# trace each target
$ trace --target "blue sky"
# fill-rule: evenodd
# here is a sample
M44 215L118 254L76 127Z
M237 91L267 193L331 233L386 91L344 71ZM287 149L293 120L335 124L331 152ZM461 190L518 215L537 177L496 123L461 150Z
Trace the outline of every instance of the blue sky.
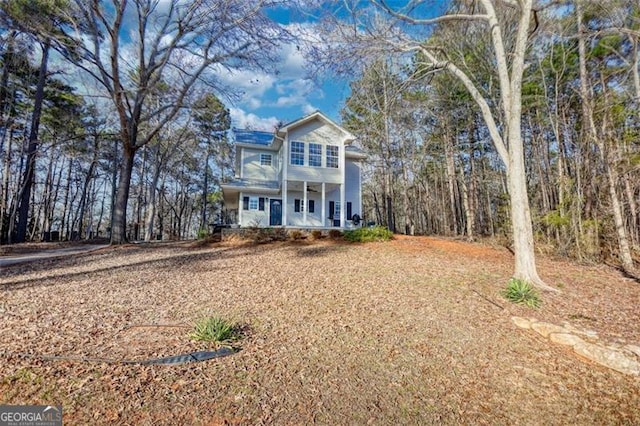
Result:
M220 76L225 82L241 89L244 93L239 101L228 103L232 116L233 126L240 128L250 128L262 130L272 130L277 121L289 122L317 110L321 111L333 120L339 121L340 110L349 94L349 85L347 80L333 76L323 76L320 82L309 77L305 65L305 58L296 45L283 45L280 54L281 61L276 65L276 72L272 73L239 72ZM310 18L284 9L271 10L269 16L279 23L285 25L294 33L310 25Z
M242 90L244 94L238 102L228 104L231 111L232 125L239 128L252 128L258 130L273 130L274 125L279 121L289 122L317 110L321 111L336 122L340 122L340 111L350 93L349 83L346 79L330 75L321 76L321 81L315 81L308 77L305 67L305 59L299 49L294 45L287 45L281 49L281 60L277 67L277 73L254 73L240 72L233 75L220 75L225 83ZM315 21L311 15L280 8L269 11L269 16L277 22L288 27L294 33L308 28ZM419 3L413 12L413 16L430 17L443 13L448 0L432 0ZM388 5L398 9L407 4L407 0L389 0ZM363 5L369 5L369 1L363 1Z

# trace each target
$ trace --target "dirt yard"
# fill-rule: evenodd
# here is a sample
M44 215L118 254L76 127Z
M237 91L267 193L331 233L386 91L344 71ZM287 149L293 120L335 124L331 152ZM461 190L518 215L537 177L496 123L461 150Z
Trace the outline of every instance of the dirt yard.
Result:
M640 285L610 268L540 258L540 275L562 293L543 295L543 306L536 310L514 305L499 296L512 271L512 256L505 248L420 237L404 237L391 242L360 245L322 240L252 246L220 243L207 246L188 244L152 244L107 248L92 253L5 268L0 276L0 404L62 404L65 424L395 424L595 424L640 424L640 380L580 359L572 352L512 323L511 316L528 316L560 325L564 320L578 328L595 330L605 342L640 344ZM81 357L138 360L208 349L202 344L190 342L187 335L195 319L215 313L244 323L246 332L238 354L205 362L168 366L146 366L72 360ZM59 360L21 357L17 354L64 357Z

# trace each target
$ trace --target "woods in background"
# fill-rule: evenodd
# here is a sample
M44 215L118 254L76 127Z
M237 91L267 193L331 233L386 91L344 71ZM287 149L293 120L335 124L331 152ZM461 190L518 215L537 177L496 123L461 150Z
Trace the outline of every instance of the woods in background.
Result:
M322 55L297 40L319 70L343 73L364 70L353 77L350 94L341 112L343 125L358 136L358 142L369 155L363 192L366 220L382 224L399 233L498 238L510 245L514 242L514 213L528 216L537 250L590 261L611 261L631 271L640 254L640 74L639 67L640 7L632 0L597 1L577 0L560 2L452 1L444 18L419 18L432 3L408 2L411 7L397 8L393 2L375 1L364 9L348 8L317 25L325 29L312 39ZM289 4L277 1L247 2L237 0L189 2L37 0L10 0L2 4L0 42L0 235L1 243L38 240L78 239L109 235L115 244L131 239L186 238L207 230L210 223L224 219L218 184L233 173L233 150L229 139L230 113L218 96L228 93L209 72L215 66L262 70L272 66L278 46L294 39L265 15L265 8ZM90 93L82 93L51 62L66 61L67 74L78 73ZM517 168L518 144L522 145L522 188L516 189L513 172ZM123 16L139 38L123 41ZM331 43L339 44L344 50L331 52ZM123 62L123 48L134 60Z
M538 250L593 261L611 261L633 271L632 257L640 254L640 225L637 208L640 197L640 171L638 41L640 34L640 9L634 1L568 1L555 8L533 8L522 88L522 136L524 144L525 171L535 240ZM371 155L369 177L364 190L368 218L402 233L459 236L472 240L478 237L498 237L510 245L512 240L508 175L481 111L464 84L445 68L450 61L466 73L494 113L493 117L500 122L501 91L486 22L462 19L438 23L423 44L440 54L441 63L426 60L418 49L411 60L389 54L371 64L351 86L352 92L341 115L345 126L360 137L360 141ZM514 45L518 6L506 6L496 9L503 24L502 35L508 48ZM455 2L450 13L465 16L482 12L478 5L485 2ZM409 45L397 37L394 47ZM393 20L407 20L399 14ZM498 127L506 132L506 123Z

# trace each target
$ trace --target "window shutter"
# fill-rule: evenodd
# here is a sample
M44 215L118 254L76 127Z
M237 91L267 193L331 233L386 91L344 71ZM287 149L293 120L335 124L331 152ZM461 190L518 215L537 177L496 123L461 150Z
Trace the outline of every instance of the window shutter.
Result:
M330 218L333 218L334 213L335 205L334 201L330 201L329 204L329 210Z
M261 197L259 199L259 209L260 211L264 211L265 209L265 198Z
M248 210L249 208L249 197L243 197L243 210Z
M294 212L300 212L300 201L299 199L295 199L294 202Z
M310 199L308 201L308 212L310 213L314 213L315 211L315 201Z
M346 214L347 212L346 220L351 220L352 216L352 204L351 202L347 202L347 207Z

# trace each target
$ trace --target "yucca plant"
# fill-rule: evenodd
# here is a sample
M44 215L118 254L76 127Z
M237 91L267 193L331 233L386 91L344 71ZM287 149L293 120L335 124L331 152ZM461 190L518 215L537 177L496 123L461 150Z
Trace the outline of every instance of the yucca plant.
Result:
M193 331L189 335L190 338L196 341L215 342L215 343L224 344L236 340L239 336L238 325L219 316L214 316L212 317L206 317L199 320L195 323Z
M531 308L537 308L541 305L541 300L537 292L527 281L519 279L512 278L509 282L506 288L502 293L505 298L514 303L523 304Z

